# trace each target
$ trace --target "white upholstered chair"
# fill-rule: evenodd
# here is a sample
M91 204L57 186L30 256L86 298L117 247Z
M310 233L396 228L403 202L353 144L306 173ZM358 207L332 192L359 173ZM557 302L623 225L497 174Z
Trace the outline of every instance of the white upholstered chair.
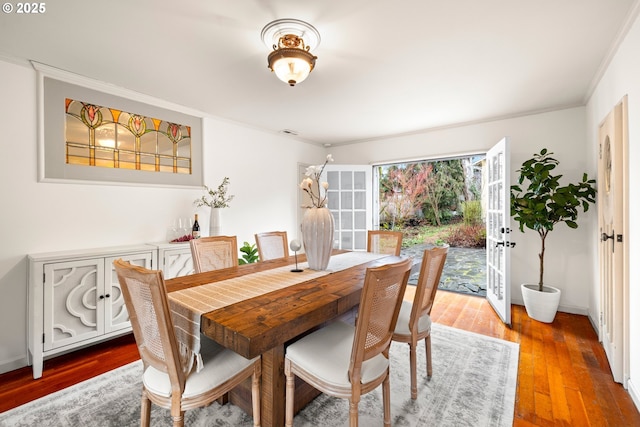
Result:
M408 343L410 348L411 399L417 399L417 363L416 348L420 340L424 339L426 350L427 375L429 379L432 375L431 338L431 321L430 314L436 294L448 252L448 248L433 248L424 251L421 268L413 302L402 301L398 319L392 339L399 342Z
M287 235L286 231L275 231L271 232L255 233L256 246L257 245L260 261L267 261L267 260L284 258L289 256Z
M201 338L201 353L204 365L200 372L196 371L188 357L181 357L173 325L166 289L161 271L148 270L117 259L114 263L132 325L135 338L143 364L143 383L141 409L141 426L148 427L150 423L150 411L152 402L162 407L170 409L174 427L181 427L184 423L184 414L186 410L208 405L250 377L252 385L252 405L254 426L260 426L260 387L261 361L260 357L249 360L205 337Z
M372 253L389 254L399 256L401 251L402 245L403 235L401 231L378 230L369 230L367 238L367 251Z
M191 240L190 245L195 272L197 273L232 267L238 265L238 257L237 240L236 236L210 236Z
M399 302L404 294L412 263L409 258L395 263L367 269L366 273L355 327L342 321L335 321L291 344L287 347L285 356L286 398L285 425L289 427L293 426L294 406L294 385L296 376L324 393L349 400L349 422L351 427L358 426L358 405L362 394L366 394L382 384L384 421L384 426L390 426L390 391L388 354L392 336L399 310Z

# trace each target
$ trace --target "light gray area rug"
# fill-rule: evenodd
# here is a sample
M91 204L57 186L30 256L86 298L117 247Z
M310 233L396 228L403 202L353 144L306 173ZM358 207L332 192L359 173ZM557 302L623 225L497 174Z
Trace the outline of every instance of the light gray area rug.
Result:
M411 401L408 345L393 343L391 350L392 426L474 426L512 426L513 421L519 348L517 344L435 324L432 332L433 360L433 377L427 381L424 343L418 346L418 400ZM35 426L39 427L82 426L104 426L123 427L139 425L142 364L138 361L97 377L0 414L0 427ZM348 404L347 400L321 395L295 416L294 425L298 427L325 426L348 426ZM187 411L185 415L185 425L195 427L252 426L252 419L236 406L229 404L222 406L214 402L209 407ZM381 387L362 397L359 408L360 426L383 425ZM169 411L152 405L151 423L154 427L171 426Z

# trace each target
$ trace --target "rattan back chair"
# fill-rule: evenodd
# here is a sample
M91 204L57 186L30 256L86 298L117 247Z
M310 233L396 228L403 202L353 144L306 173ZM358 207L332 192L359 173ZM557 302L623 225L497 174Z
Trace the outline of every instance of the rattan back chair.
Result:
M372 253L389 254L399 256L401 252L403 236L403 233L398 231L378 230L369 230L367 238L367 251Z
M161 271L148 270L118 259L114 264L129 314L135 338L143 364L143 383L141 407L141 426L148 427L150 423L151 402L170 410L174 427L182 427L184 423L184 412L189 409L206 406L250 377L252 385L252 405L254 426L260 426L260 387L261 361L260 357L249 360L205 337L201 337L201 353L203 364L202 369L198 371L193 363L194 355L182 353L174 330L167 292Z
M213 236L211 237L205 237L191 240L190 245L195 272L197 273L232 267L238 265L238 257L237 240L236 236Z
M286 231L274 231L272 232L264 232L255 234L255 238L260 261L265 261L273 259L281 259L289 256L287 233Z
M430 313L433 305L448 252L448 248L435 248L424 250L420 272L413 302L402 301L397 324L392 339L399 342L408 343L410 347L411 399L417 399L417 362L416 349L419 342L424 338L426 350L427 378L432 377L431 336L431 323Z
M286 397L285 426L293 427L295 380L296 376L322 392L336 397L349 399L349 423L351 427L358 426L358 406L361 396L373 390L382 384L383 398L384 426L390 426L390 417L389 349L399 310L399 303L403 296L410 273L412 262L409 258L395 263L367 269L355 326L341 321L335 321L288 346L285 354Z

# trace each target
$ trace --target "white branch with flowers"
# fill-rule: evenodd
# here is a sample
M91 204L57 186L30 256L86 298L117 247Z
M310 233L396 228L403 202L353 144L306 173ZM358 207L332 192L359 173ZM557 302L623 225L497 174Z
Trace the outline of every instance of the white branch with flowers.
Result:
M230 181L229 177L225 177L217 189L210 188L205 185L204 188L207 194L204 195L200 198L195 200L194 203L197 207L208 206L212 208L227 208L235 196L227 194Z
M302 181L299 186L302 190L308 194L310 198L311 204L310 206L302 206L309 208L314 207L319 208L326 207L327 199L328 182L320 182L321 176L326 166L329 162L333 162L332 154L328 154L323 165L313 165L306 168L305 177Z

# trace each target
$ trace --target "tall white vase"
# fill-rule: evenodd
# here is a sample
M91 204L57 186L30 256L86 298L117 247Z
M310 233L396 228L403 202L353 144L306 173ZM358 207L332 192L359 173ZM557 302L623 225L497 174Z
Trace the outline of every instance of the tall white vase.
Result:
M333 216L328 208L310 208L305 211L301 224L302 238L309 268L315 270L326 270L329 262L333 246L334 220Z
M211 208L209 228L209 236L215 236L222 235L222 208Z

